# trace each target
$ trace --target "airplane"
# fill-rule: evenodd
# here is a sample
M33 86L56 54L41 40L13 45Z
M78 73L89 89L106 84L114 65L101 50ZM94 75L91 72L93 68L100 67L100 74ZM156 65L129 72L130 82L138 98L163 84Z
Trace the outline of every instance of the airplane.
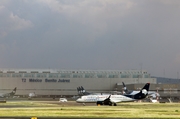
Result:
M8 93L1 93L0 96L1 98L5 98L12 97L15 95L16 91L17 88L15 87L12 92Z
M76 102L81 103L96 103L98 105L108 105L113 106L111 105L117 106L117 103L122 102L129 102L138 100L146 98L146 97L148 94L150 83L146 83L146 85L141 89L139 93L132 95L124 94L126 95L107 95L109 94L101 95L88 95L82 96L76 100Z
M133 95L139 93L141 91L128 90L124 82L122 82L123 86L123 94ZM150 97L157 98L155 97L160 97L159 93L158 93L154 91L148 91L148 96Z

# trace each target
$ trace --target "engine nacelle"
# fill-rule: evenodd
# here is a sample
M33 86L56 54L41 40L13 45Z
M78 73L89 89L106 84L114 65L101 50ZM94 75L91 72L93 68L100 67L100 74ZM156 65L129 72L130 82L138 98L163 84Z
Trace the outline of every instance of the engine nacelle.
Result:
M100 105L104 105L103 101L97 101L96 105L97 103L98 107Z
M97 101L97 103L95 103L99 106L100 105L106 105L113 106L111 105L116 106L118 105L115 103L113 103L109 101Z

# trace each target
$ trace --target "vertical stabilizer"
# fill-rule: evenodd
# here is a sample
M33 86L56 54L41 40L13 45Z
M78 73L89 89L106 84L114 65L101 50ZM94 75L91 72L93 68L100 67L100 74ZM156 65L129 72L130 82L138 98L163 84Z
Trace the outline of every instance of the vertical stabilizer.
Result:
M122 82L123 86L123 91L127 94L128 94L128 90L125 84L123 83L125 82Z

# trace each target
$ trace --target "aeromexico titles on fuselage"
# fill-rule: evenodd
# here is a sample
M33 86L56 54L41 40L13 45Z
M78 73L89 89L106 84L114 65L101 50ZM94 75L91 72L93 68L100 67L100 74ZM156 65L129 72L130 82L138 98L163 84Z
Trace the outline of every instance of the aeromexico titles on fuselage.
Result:
M110 105L114 104L112 105L116 106L116 103L121 102L128 102L142 99L146 98L147 95L149 90L150 83L146 83L146 84L140 91L140 92L134 95L90 95L82 96L76 100L76 102L83 103L91 102L92 104L92 102L102 105Z
M57 83L55 82L64 83L70 83L70 79L35 79L29 78L31 79L22 78L22 82L28 82L26 81L31 82L48 82L46 83L50 82L54 82Z

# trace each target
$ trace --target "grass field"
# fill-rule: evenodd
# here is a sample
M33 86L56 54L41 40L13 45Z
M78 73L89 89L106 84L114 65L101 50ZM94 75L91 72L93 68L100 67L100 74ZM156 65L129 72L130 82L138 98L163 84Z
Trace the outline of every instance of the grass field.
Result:
M66 103L61 104L57 103L52 104L40 102L34 102L26 101L24 102L14 102L0 103L0 117L9 116L7 117L12 117L16 116L20 117L21 116L26 117L30 117L34 116L39 117L63 117L90 118L140 118L173 118L180 119L180 103L155 103L157 104L151 103L119 103L118 106L89 106L84 106L80 104L76 104L76 106L70 105Z

